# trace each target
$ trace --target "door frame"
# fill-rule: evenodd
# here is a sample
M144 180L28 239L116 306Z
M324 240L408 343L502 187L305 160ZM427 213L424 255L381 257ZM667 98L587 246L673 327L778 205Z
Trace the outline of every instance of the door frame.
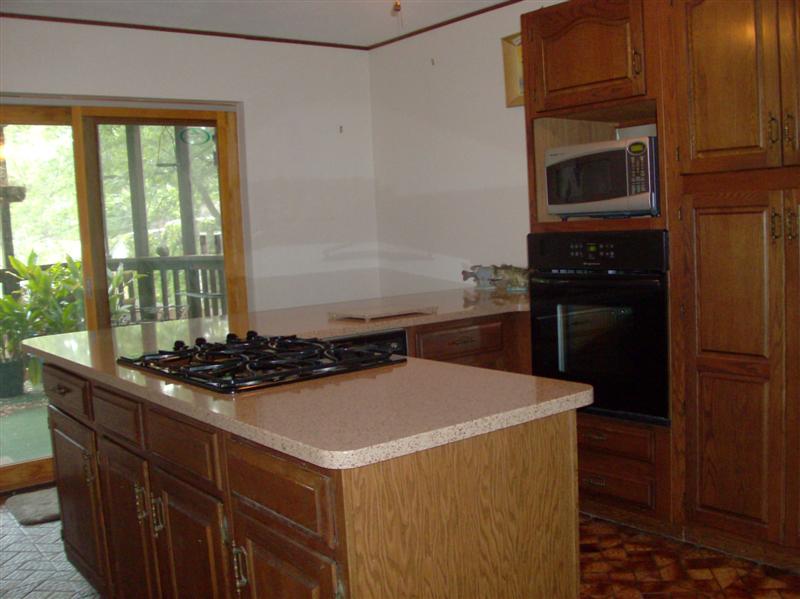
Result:
M63 125L72 126L78 217L82 247L83 280L85 293L86 328L90 331L111 327L107 290L105 238L96 124L115 122L143 123L170 120L188 122L202 122L216 127L224 267L227 296L228 316L240 317L248 312L247 282L243 230L237 113L233 110L162 109L141 107L84 106L78 103L60 106L0 104L0 122L7 124L32 125ZM0 467L0 494L53 482L54 473L52 456Z

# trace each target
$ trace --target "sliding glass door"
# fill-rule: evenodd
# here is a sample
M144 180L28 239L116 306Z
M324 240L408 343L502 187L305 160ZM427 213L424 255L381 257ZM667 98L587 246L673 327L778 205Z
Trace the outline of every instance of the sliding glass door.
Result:
M238 182L238 158L235 114L230 112L82 107L27 107L0 105L0 286L0 379L7 380L4 369L19 339L39 335L176 319L246 313L247 308ZM0 400L0 492L44 482L52 476L45 399L38 384L40 365L26 358L21 390Z

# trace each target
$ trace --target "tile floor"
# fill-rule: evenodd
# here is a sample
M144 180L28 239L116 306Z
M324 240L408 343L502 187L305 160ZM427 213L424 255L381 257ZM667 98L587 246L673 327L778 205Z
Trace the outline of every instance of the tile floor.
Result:
M4 505L0 505L0 599L94 599L100 597L66 559L60 536L60 521L31 526L20 526Z
M800 573L792 573L734 558L712 551L588 517L581 516L581 599L607 598L620 599L722 599L727 598L800 599Z
M800 573L791 573L723 555L719 553L588 517L581 516L581 599L723 599L727 598L800 599ZM4 506L0 504L0 599L97 599L99 595L65 559L60 537L60 521L25 527L19 525Z

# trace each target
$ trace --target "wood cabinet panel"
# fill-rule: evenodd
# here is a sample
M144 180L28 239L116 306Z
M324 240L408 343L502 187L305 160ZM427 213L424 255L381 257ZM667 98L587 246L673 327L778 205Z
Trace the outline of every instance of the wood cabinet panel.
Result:
M110 570L115 599L154 599L159 597L157 576L152 558L153 553L147 461L117 445L111 441L101 437L98 442L100 461L99 469L110 561Z
M641 95L645 93L644 60L644 32L641 0L575 0L567 3L545 8L525 16L523 20L524 60L532 65L525 71L532 79L533 85L527 88L534 93L533 104L537 112Z
M786 247L786 285L785 289L786 323L786 423L787 459L786 463L787 483L787 521L786 537L788 545L800 548L800 191L792 190L785 193L784 204L787 227L785 239Z
M80 571L101 593L106 591L106 554L103 525L95 465L94 432L51 406L48 411L54 454L56 479L61 513L62 535L67 555Z
M780 62L781 95L783 114L782 118L783 132L783 165L796 165L800 164L800 102L800 0L780 0L778 4L779 14Z
M91 420L92 415L88 381L77 376L46 364L43 369L43 388L51 403L71 416L85 422Z
M678 22L678 100L684 120L681 129L682 168L684 172L708 172L781 165L780 127L781 109L777 36L777 0L681 0L678 5L680 12Z
M280 520L288 520L305 534L318 538L332 548L335 544L332 483L330 477L296 463L279 457L263 448L256 447L245 441L232 438L226 445L226 457L229 485L232 493L253 501Z
M649 430L611 423L586 422L585 418L579 418L578 425L578 439L579 447L647 462L654 463L655 459L655 437L653 432Z
M422 358L446 361L448 359L479 352L501 351L503 346L503 327L501 321L496 321L468 326L460 326L439 330L422 331L418 333L417 340L418 356Z
M118 436L132 443L141 448L144 444L142 425L142 406L140 402L122 396L117 393L96 387L92 393L92 402L95 424L100 429Z
M640 464L591 452L579 452L579 491L582 497L587 495L596 499L612 500L615 505L643 509L647 511L655 511L656 483L654 478L644 471Z
M209 482L218 489L222 488L219 447L219 432L198 427L155 410L148 410L146 418L147 422L147 449L162 459L192 475Z
M331 559L313 552L283 537L265 524L234 509L233 518L239 564L238 586L243 591L241 596L252 599L335 599L337 586L337 573L335 564Z
M766 356L768 351L770 270L763 267L769 263L770 239L769 225L770 219L769 204L762 201L760 206L733 208L698 208L695 223L697 273L698 321L698 351Z
M229 596L227 581L227 551L223 542L224 508L223 503L157 468L150 471L151 499L156 534L156 552L162 597L166 599L221 599Z
M781 506L784 496L784 377L783 348L784 330L783 193L765 191L698 194L685 197L692 209L693 223L691 292L698 300L690 311L692 355L688 357L686 412L687 426L687 516L690 522L729 532L746 538L779 542L781 537Z

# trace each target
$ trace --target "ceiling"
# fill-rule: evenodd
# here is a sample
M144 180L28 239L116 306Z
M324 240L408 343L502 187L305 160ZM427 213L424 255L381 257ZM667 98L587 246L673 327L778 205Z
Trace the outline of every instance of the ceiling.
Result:
M509 0L401 0L401 11L393 11L394 0L61 0L0 0L0 12L63 19L98 21L119 24L181 29L249 36L275 38L367 47L437 24L497 5L506 4Z

